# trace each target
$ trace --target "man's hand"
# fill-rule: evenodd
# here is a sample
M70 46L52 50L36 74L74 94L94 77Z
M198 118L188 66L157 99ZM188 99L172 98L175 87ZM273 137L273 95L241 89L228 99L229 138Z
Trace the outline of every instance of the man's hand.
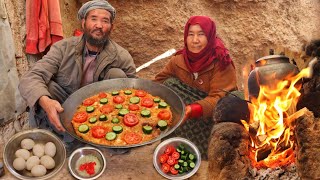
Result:
M60 122L59 117L59 113L63 112L63 109L61 105L58 101L51 99L47 96L41 96L39 100L39 103L42 108L43 108L47 115L51 124L53 124L57 130L61 131L65 131L65 130Z

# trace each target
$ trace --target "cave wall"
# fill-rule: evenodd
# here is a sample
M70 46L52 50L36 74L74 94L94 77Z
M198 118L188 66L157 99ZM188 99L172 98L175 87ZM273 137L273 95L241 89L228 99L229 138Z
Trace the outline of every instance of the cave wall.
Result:
M237 68L238 83L239 89L244 89L246 84L246 75L250 66L257 59L268 54L269 48L274 48L279 52L284 52L291 58L295 58L299 67L304 64L300 58L302 46L311 39L320 38L320 32L318 28L320 25L319 17L320 13L320 1L316 0L212 0L191 0L187 1L171 0L137 0L133 1L121 0L108 0L117 9L117 15L113 31L111 35L113 39L128 50L133 57L137 67L172 48L178 50L183 47L183 34L184 26L188 18L193 15L206 15L211 17L216 21L218 35L222 38L228 48ZM16 59L19 76L26 72L39 57L26 55L24 52L25 36L25 1L4 0L13 34L15 45ZM63 29L65 37L70 37L75 29L80 28L80 24L77 18L77 11L86 0L60 0L61 13L63 24ZM153 64L149 67L140 71L138 75L144 78L153 78L155 73L159 72L168 60L168 58Z
M247 72L242 69L247 67L263 55L267 55L269 48L275 48L279 51L285 51L287 55L297 59L301 50L303 44L311 39L320 37L320 32L317 27L320 25L319 17L320 13L320 2L315 0L240 0L192 0L188 1L168 0L155 1L155 0L146 1L140 0L141 1L110 0L109 2L116 8L118 12L114 30L111 36L120 44L129 50L138 66L164 52L171 48L180 49L183 45L183 32L184 26L188 18L193 15L206 15L211 17L216 21L218 35L222 38L228 48L237 68L238 84L240 88L244 88L242 73ZM158 71L166 63L165 59L151 68L145 69L142 74L148 77L154 77L154 71ZM298 66L304 64L298 62Z
M298 56L303 44L308 41L315 38L320 38L320 32L317 27L320 25L319 17L320 13L320 2L316 0L230 0L192 0L188 1L170 0L137 0L133 1L119 0L108 0L117 9L117 15L114 28L111 37L121 45L129 50L138 66L148 61L172 48L179 49L183 47L183 32L184 26L188 18L193 15L206 15L211 17L216 21L218 35L222 38L228 48L237 68L238 82L239 88L243 87L242 78L243 68L251 64L260 57L267 54L268 50L275 47L283 51L289 52L288 56ZM24 1L5 0L16 44L17 60L18 67L21 75L28 69L24 51L25 25L25 5ZM63 24L63 28L65 37L70 37L76 28L80 28L80 24L77 18L77 11L82 4L88 0L60 0L60 4ZM140 75L151 79L167 61L163 60L141 71Z

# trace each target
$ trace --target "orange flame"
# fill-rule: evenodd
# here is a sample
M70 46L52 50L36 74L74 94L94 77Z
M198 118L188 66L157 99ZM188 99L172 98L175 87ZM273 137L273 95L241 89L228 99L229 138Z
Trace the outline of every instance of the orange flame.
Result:
M283 166L292 163L294 160L294 142L291 136L293 133L293 128L290 124L293 119L287 118L296 111L296 105L298 101L298 97L302 94L298 91L301 89L301 83L297 83L301 78L310 76L310 68L304 69L297 75L275 83L275 87L265 86L260 86L260 91L257 99L252 99L252 104L249 104L250 114L250 118L249 123L242 120L243 125L249 133L251 141L250 154L250 158L253 166L258 168L265 167L273 168L279 166Z

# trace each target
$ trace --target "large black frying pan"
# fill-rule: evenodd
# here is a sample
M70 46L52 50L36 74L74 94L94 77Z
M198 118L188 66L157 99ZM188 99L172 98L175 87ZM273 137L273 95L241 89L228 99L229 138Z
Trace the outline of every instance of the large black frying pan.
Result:
M124 78L120 78L118 79L114 79L106 80L90 84L78 90L69 96L63 104L64 112L60 116L60 120L62 124L68 133L75 138L83 142L96 146L104 147L109 148L126 148L142 146L148 144L152 143L161 139L173 132L177 127L181 124L185 110L184 108L184 104L180 97L173 91L167 87L161 84L148 80L144 79ZM172 112L173 116L173 122L172 126L168 128L157 137L149 141L138 144L129 145L123 146L116 146L102 145L90 142L87 141L77 136L72 126L71 121L77 107L81 104L83 100L98 93L102 91L109 92L124 89L129 88L140 89L144 90L155 96L158 96L165 100L171 107Z

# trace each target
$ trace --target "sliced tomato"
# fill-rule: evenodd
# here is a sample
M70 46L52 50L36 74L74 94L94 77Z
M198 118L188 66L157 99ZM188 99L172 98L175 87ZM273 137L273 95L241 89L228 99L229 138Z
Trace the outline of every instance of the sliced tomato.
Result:
M174 175L178 174L178 170L176 170L173 166L171 167L170 168L170 173Z
M88 117L88 114L85 112L78 112L74 115L73 120L74 121L78 123L82 123L86 121Z
M101 138L105 137L105 136L107 132L107 128L102 126L95 126L91 128L92 136L96 138Z
M170 170L170 165L169 165L166 163L162 164L162 167L161 168L164 173L168 173Z
M140 109L139 105L135 104L129 104L129 110L134 111L139 110Z
M143 97L147 95L147 92L142 90L136 90L135 93L135 95L139 97Z
M165 148L165 154L170 155L174 152L177 150L173 147L175 146L169 145Z
M113 102L119 104L123 103L125 100L126 99L122 96L118 95L119 96L114 96L113 98Z
M107 97L107 94L104 92L100 92L98 96L99 98L103 98Z
M148 107L149 108L153 106L154 102L151 98L143 98L141 101L141 105L145 107Z
M111 105L107 104L105 106L104 104L101 108L100 106L100 112L104 114L107 114L113 111L114 109L115 108Z
M129 113L125 115L123 119L124 120L124 124L129 127L132 127L138 124L139 122L139 120L137 116L135 115L137 114Z
M167 154L162 154L159 158L159 160L161 164L166 163L169 157Z
M171 156L172 158L177 160L181 157L180 156L179 152L175 151L174 151Z
M137 144L141 142L142 140L142 136L140 134L133 132L129 132L125 134L124 137L124 141L129 144Z
M173 159L172 156L169 156L168 161L167 159L167 164L169 164L171 166L175 165L177 163L176 159Z
M91 98L87 98L89 99L85 99L83 102L84 107L85 106L89 106L93 104L95 101Z
M169 120L171 117L171 113L167 110L162 110L158 113L157 117L162 120Z

